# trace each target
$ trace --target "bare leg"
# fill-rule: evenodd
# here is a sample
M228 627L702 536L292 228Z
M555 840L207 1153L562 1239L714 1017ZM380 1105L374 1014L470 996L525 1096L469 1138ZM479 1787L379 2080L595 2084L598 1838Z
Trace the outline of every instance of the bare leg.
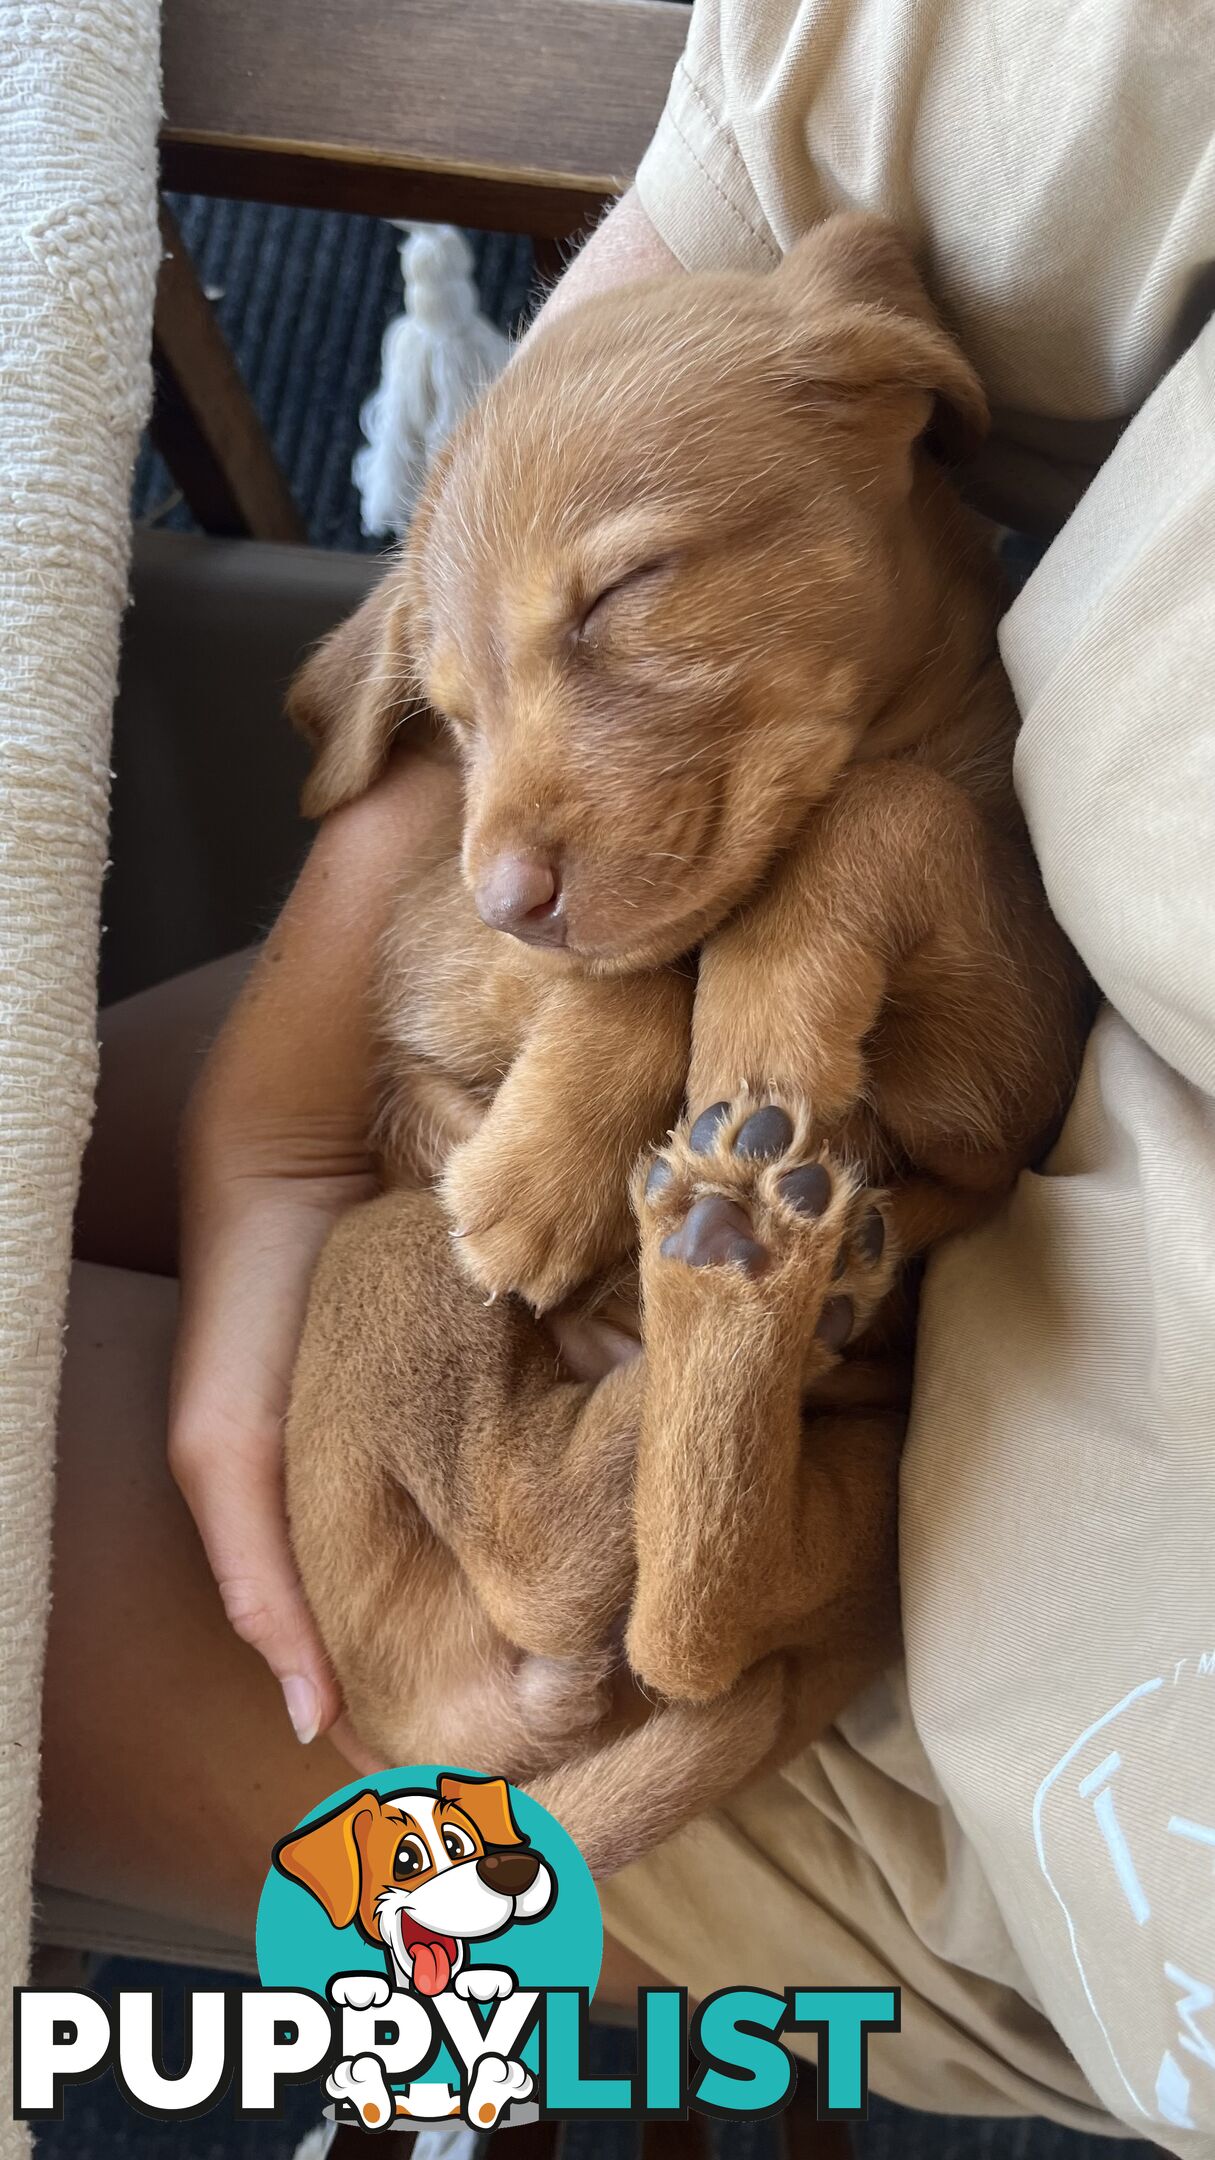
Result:
M75 1252L83 1260L171 1276L177 1267L177 1132L184 1103L211 1041L251 967L255 951L249 947L107 1007L99 1017L99 1078L93 1130L85 1155L75 1220Z
M283 1713L279 1688L260 1658L230 1631L188 1513L165 1468L163 1438L168 1368L176 1306L175 1285L146 1275L81 1265L75 1270L62 1398L51 1617L45 1693L43 1811L39 1866L45 1880L240 1935L249 1934L271 1846L300 1813L350 1776L350 1767L326 1741L300 1750Z

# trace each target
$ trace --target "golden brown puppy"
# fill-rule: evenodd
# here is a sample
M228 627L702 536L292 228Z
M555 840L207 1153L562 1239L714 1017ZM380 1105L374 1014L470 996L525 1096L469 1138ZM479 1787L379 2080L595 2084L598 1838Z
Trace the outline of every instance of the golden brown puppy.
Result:
M929 427L981 430L983 395L888 225L849 215L813 231L772 275L674 276L585 302L532 338L440 457L399 566L302 674L294 710L317 748L307 804L322 814L373 781L399 728L424 704L445 716L460 753L464 787L427 860L408 864L382 963L386 1194L338 1227L317 1272L288 1434L289 1507L303 1577L361 1734L390 1760L445 1759L533 1778L601 1871L621 1863L826 1723L894 1647L895 1495L902 1422L877 1353L897 1346L910 1305L896 1265L991 1207L1050 1136L1076 1071L1085 1004L1079 970L1046 906L1011 786L1015 707L994 646L1001 592L990 551L925 447ZM616 1368L631 1271L645 1351ZM614 1644L625 1621L628 1667L660 1707L610 1685Z

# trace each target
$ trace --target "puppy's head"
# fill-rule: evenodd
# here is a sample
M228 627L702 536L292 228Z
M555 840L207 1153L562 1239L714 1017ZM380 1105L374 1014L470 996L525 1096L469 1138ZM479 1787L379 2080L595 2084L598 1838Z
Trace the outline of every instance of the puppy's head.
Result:
M434 469L402 560L364 609L311 663L296 687L295 713L319 747L309 806L318 813L369 784L410 704L426 703L447 718L465 769L464 873L488 922L595 968L624 969L665 961L692 947L748 893L850 756L887 691L898 638L897 575L918 442L935 417L980 432L986 409L974 374L935 318L901 237L879 220L844 215L808 234L772 275L675 276L605 294L561 314L525 346L450 442Z
M273 1853L276 1866L316 1897L337 1929L356 1923L366 1940L388 1947L400 1969L424 1995L443 1993L463 1958L462 1943L494 1936L513 1923L540 1918L552 1903L556 1888L550 1869L520 1834L512 1814L508 1789L503 1780L444 1776L435 1792L404 1792L382 1798L370 1789L341 1809L282 1840Z

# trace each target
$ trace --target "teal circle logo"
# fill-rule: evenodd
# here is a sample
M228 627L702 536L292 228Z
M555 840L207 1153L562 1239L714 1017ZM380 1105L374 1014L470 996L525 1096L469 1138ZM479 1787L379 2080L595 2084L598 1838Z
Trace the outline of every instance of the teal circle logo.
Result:
M255 1942L260 1980L265 1987L306 1991L328 2002L340 2033L339 2054L325 2080L333 2115L375 2131L405 2120L463 2119L478 2129L531 2119L538 2043L534 2030L537 1989L578 1988L593 1994L602 1960L603 1931L598 1896L586 1862L559 1823L535 1800L504 1780L437 1766L414 1765L355 1779L306 1815L277 1845L259 1904Z

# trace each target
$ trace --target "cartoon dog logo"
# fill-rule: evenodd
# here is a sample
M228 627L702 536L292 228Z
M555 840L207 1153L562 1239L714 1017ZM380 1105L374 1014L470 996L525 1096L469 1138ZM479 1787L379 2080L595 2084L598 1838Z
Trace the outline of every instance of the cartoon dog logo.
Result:
M558 1891L553 1871L516 1826L505 1780L443 1775L434 1790L409 1790L383 1795L369 1789L341 1808L281 1840L273 1854L275 1867L318 1900L335 1929L356 1925L364 1939L385 1952L386 1977L364 1972L336 1976L328 1991L336 2006L355 2011L386 2010L394 1995L405 1995L426 2008L449 1992L465 2003L496 2003L517 1992L517 1976L505 1967L468 1963L467 1945L497 1937L512 1925L539 1920L550 1910ZM507 2106L527 2099L534 2081L522 2062L487 2050L470 2065L463 2102L447 2083L410 2084L401 2092L389 2088L380 2056L367 2052L337 2062L326 2086L343 2118L352 2110L367 2129L383 2129L400 2117L463 2116L478 2128L492 2128Z

